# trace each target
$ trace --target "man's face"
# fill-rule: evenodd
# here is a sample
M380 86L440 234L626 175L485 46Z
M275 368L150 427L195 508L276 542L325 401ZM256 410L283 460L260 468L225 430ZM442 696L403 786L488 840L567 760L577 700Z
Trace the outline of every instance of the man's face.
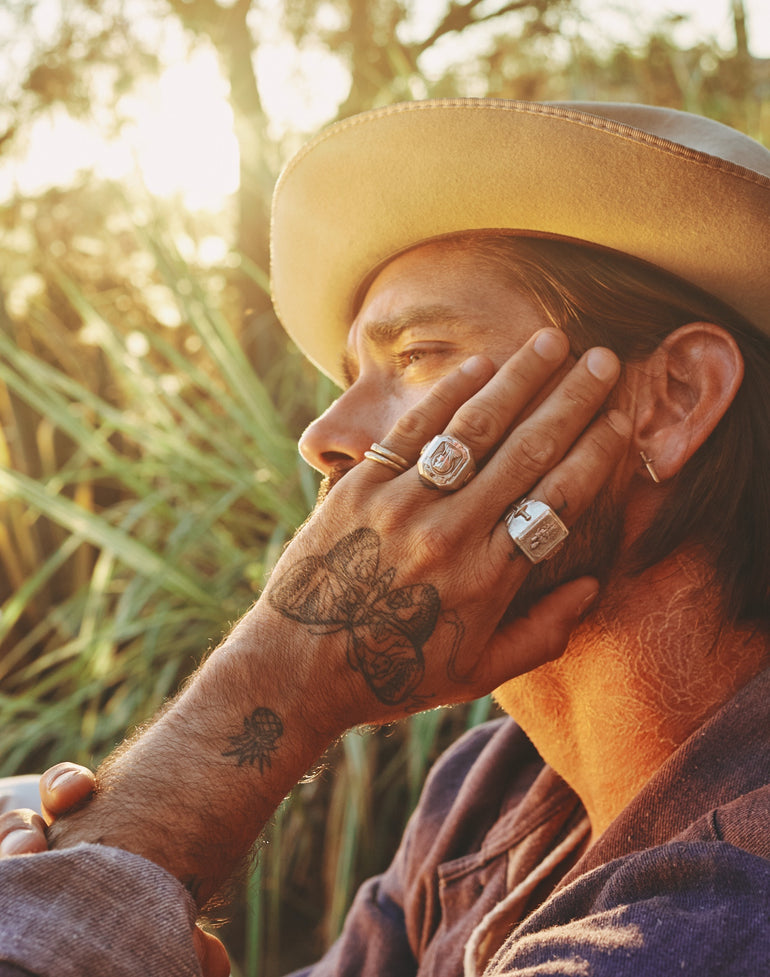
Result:
M382 441L397 419L418 401L435 382L471 356L482 351L499 366L535 332L546 324L544 316L526 299L511 288L498 270L477 254L433 243L416 249L391 261L375 279L350 330L343 365L347 388L337 401L303 433L299 448L306 461L325 475L356 465L374 441Z
M347 385L341 397L306 430L299 443L302 456L333 483L361 459L374 441L383 441L396 420L419 400L436 381L474 354L484 353L500 366L536 331L548 324L545 315L509 284L498 267L475 252L437 243L417 248L391 261L375 279L350 330L343 362ZM615 559L622 526L621 512L605 492L573 532L559 555L532 570L516 600L518 614L537 596L561 581L591 572L604 577Z

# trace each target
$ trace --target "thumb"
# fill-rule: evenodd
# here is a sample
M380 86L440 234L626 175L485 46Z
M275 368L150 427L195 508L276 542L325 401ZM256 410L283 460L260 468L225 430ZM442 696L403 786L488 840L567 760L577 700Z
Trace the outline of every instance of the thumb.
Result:
M69 762L62 762L50 768L41 776L39 784L43 817L49 824L59 816L84 803L91 795L95 788L95 776L88 768Z
M193 931L193 940L194 948L200 964L203 977L229 977L231 970L226 949L219 939L196 926Z
M493 681L498 685L559 657L565 649L572 632L591 608L599 592L598 580L590 577L582 577L560 586L535 603L526 615L500 627L491 640L488 649L488 660L494 672Z

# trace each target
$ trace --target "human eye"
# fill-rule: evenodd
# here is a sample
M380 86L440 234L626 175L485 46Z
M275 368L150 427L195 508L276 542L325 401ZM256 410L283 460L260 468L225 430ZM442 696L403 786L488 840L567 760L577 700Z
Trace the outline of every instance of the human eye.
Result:
M408 375L419 374L429 371L441 369L443 364L451 357L452 348L450 344L444 343L421 343L407 345L402 349L395 352L394 357L396 368Z

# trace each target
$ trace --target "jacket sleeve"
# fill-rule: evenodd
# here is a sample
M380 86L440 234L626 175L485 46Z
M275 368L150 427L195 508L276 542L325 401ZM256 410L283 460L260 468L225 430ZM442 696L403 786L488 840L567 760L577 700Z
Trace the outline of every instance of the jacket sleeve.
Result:
M721 841L719 842L675 842L620 859L590 871L554 895L514 931L488 967L486 977L547 975L561 977L585 974L594 977L657 977L675 974L679 977L750 977L766 972L770 955L770 861Z
M0 860L0 977L31 975L38 977L92 977L101 973L114 977L200 977L201 973L192 943L196 907L183 887L162 868L136 855L100 845L84 845L71 849L11 857Z

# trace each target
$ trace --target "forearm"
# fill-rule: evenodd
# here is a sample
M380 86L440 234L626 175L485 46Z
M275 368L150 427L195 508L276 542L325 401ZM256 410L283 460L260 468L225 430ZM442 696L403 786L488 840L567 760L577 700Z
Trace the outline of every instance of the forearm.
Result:
M61 848L86 840L129 850L155 861L185 883L199 904L203 904L232 873L286 794L344 729L344 719L336 720L327 697L323 700L324 721L314 716L313 705L319 702L318 655L299 654L297 636L262 602L253 608L192 678L180 696L146 729L118 750L99 770L97 794L85 809L57 822L51 830L52 847ZM339 639L331 635L323 640L333 647Z
M543 384L543 371L518 369L536 353L529 343L496 376L465 408L495 405L497 437L506 436L480 474L462 491L449 496L428 491L411 468L397 478L377 463L359 464L344 477L284 552L261 599L206 662L182 694L149 729L113 757L100 773L98 795L85 809L58 825L53 836L57 846L95 840L147 856L185 882L201 903L227 878L285 795L337 736L352 725L393 721L422 708L477 698L504 682L559 655L596 586L589 578L566 584L541 600L525 617L503 621L506 610L529 572L528 561L512 552L512 541L500 516L510 501L532 491L557 505L569 525L592 500L626 450L631 425L617 413L592 419L615 380L590 374L584 356L557 388L509 435L517 413ZM457 371L440 381L388 436L397 454L415 461L423 444L446 425L448 404L457 405L454 424L482 378ZM485 457L495 444L482 441L473 445L476 457ZM530 388L511 398L510 392L530 372ZM530 445L551 444L533 463ZM533 466L544 476L536 483Z

